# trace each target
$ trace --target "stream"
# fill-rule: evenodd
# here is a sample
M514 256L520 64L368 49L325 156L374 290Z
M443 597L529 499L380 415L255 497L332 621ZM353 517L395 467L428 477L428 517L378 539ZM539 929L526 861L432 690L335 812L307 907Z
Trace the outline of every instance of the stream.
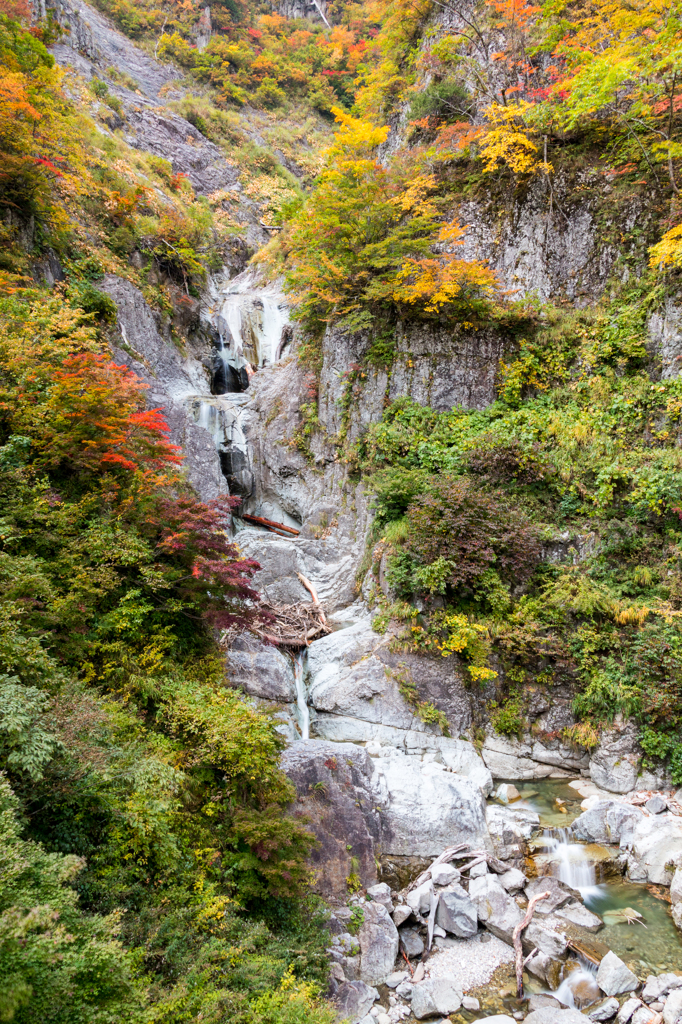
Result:
M580 843L574 840L569 826L581 812L581 797L568 784L569 780L540 780L529 784L515 783L522 797L508 805L511 809L525 807L540 815L540 829L533 837L530 844L534 852L533 858L538 874L553 874L579 892L589 910L603 918L605 926L595 934L595 946L610 948L639 975L680 969L682 965L682 936L674 924L667 901L656 896L657 887L633 883L622 878L617 858L617 848ZM626 923L621 912L629 907L641 914L641 919L632 924ZM583 964L585 971L591 973L588 964Z

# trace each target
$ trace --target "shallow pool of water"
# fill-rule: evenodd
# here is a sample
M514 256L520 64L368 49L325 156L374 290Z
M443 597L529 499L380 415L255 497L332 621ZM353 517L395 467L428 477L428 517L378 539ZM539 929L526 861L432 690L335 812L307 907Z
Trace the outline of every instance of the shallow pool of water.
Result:
M616 852L614 847L607 849L573 844L570 833L562 835L555 830L567 829L581 812L582 797L568 783L572 780L555 780L548 779L530 783L514 782L522 798L510 804L511 808L528 807L540 815L540 829L530 842L537 851L535 861L539 874L554 874L581 891L586 906L601 917L606 914L605 925L593 936L595 951L600 955L611 948L642 980L650 973L682 969L682 933L674 926L668 902L656 897L645 885L632 883L609 875L617 867L613 862L600 864L600 856ZM630 924L618 920L608 911L621 911L630 908L642 915L637 923ZM582 879L580 862L583 857L589 859L596 869L596 877Z
M640 913L642 923L607 923L594 937L612 950L627 963L635 973L642 977L649 973L659 973L666 970L678 970L682 968L682 934L675 926L670 913L670 906L666 901L656 898L644 885L620 881L597 886L595 891L585 901L590 910L609 921L608 911L632 908Z
M582 812L581 805L582 797L568 785L569 779L544 779L529 783L513 782L522 798L508 805L512 808L524 807L536 811L540 816L541 827L567 827Z

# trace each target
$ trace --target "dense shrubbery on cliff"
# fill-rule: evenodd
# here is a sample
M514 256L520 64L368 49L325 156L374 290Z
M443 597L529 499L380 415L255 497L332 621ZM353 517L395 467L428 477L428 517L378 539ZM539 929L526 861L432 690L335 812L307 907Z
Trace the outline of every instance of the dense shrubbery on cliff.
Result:
M116 307L96 286L105 271L122 273L137 282L163 311L200 283L221 242L208 205L166 163L94 134L89 117L62 92L62 79L36 30L3 13L0 18L3 71L0 86L0 198L3 238L0 308L0 771L0 812L4 842L0 870L0 1017L18 1022L183 1021L288 1022L332 1019L316 995L325 979L324 932L315 906L308 903L305 858L312 840L302 824L283 813L294 792L277 765L283 741L270 719L226 686L216 630L257 614L257 597L249 586L255 563L242 561L225 534L230 500L201 504L185 484L162 415L146 408L145 384L110 358L108 332ZM30 266L49 246L67 269L67 279L52 292L31 280ZM155 284L126 262L131 249L146 244Z
M318 185L302 211L270 250L286 269L304 326L317 337L326 322L369 330L368 365L379 351L389 374L398 355L389 340L397 326L435 318L442 324L502 327L515 355L501 370L498 402L484 412L439 414L398 400L346 455L376 494L375 570L388 549L387 580L399 601L381 612L379 624L393 613L409 622L405 642L420 648L463 653L473 680L487 681L499 667L497 728L512 733L524 729L527 693L554 677L574 690L578 723L564 738L587 747L596 745L599 727L620 712L639 721L642 748L653 766L665 764L682 783L682 666L679 655L682 466L679 455L679 379L661 380L648 346L648 318L678 285L682 209L679 204L680 114L680 5L634 4L530 5L521 0L491 0L459 16L453 7L450 31L442 29L432 8L398 2L382 5L382 27L361 78L353 122L339 112L342 126ZM614 184L598 201L597 217L607 222L627 202L644 202L655 216L618 238L621 256L605 298L583 313L531 301L510 305L477 263L456 260L458 203L525 192L541 181L550 217L568 217L555 198L554 180L594 165ZM586 554L560 566L543 560L542 547L566 529L585 538ZM380 125L399 122L409 145L372 163L385 134ZM364 375L361 365L348 374L344 404L350 412ZM440 280L452 266L457 302L444 293ZM527 556L524 566L514 562L517 541Z

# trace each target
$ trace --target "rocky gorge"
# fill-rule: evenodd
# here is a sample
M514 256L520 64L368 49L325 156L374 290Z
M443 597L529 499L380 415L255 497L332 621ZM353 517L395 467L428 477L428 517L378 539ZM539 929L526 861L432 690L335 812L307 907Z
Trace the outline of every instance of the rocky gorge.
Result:
M163 417L182 479L205 509L232 498L229 526L219 532L249 576L248 612L212 630L221 677L206 707L232 696L276 730L279 766L289 784L285 819L315 837L306 859L307 885L324 907L328 997L338 1020L354 1024L413 1022L517 1024L682 1024L682 798L677 721L679 591L677 580L679 366L682 343L678 284L643 291L663 205L658 180L602 167L595 145L552 136L557 170L545 160L530 176L487 179L456 155L444 170L436 156L434 126L417 119L419 96L437 96L453 37L466 51L464 82L471 95L451 94L477 125L487 109L471 84L491 68L490 47L516 46L514 32L494 24L482 58L466 35L476 5L428 7L408 46L415 72L410 93L386 102L384 135L371 148L380 177L425 146L429 160L422 198L446 182L438 217L458 217L457 255L494 273L500 305L457 312L361 319L359 297L346 318L326 310L312 328L296 306L286 221L305 217L310 142L256 153L255 184L209 128L201 65L176 65L182 41L136 43L85 0L49 0L38 13L54 27L49 47L73 98L94 90L99 138L163 163L168 195L144 172L135 203L152 194L165 211L183 190L213 220L212 260L198 275L164 261L143 233L130 246L128 276L112 258L93 271L105 339L117 367L146 386L146 411ZM233 860L197 830L194 853L230 876L271 853L242 810ZM458 498L483 494L471 517L426 558L416 546L420 511L437 509L421 532L424 550L440 529L442 480ZM144 689L136 729L168 715L168 736L199 734L197 701L168 712L157 680ZM216 895L199 924L206 933L236 907L264 906L275 919L285 886L267 893L249 878L244 897ZM277 137L277 106L240 100L238 151ZM38 283L64 298L67 261L51 252L31 269ZM264 18L328 20L339 16L333 5L284 3ZM216 769L205 798L185 798L215 818L232 767ZM259 160L291 187L278 204L265 195ZM247 59L231 36L220 57L224 74L241 73ZM209 7L191 43L193 61L209 44L213 29ZM216 104L227 138L237 124L228 89ZM160 626L142 657L160 665L165 641ZM136 671L128 667L115 678L115 696L125 702ZM256 88L275 97L266 53ZM466 577L467 557L468 528L482 563ZM192 755L166 755L178 773L197 767ZM317 131L331 137L330 109L316 107ZM123 235L129 215L118 192L116 231ZM644 409L634 426L629 380ZM184 526L158 544L183 547ZM145 960L172 974L160 953L147 951ZM340 135L361 129L342 111ZM284 621L298 624L299 636L276 632ZM225 738L211 732L210 757ZM555 438L569 438L553 463ZM218 679L206 658L197 671ZM446 251L440 234L428 252ZM648 456L667 447L660 466ZM229 224L218 245L218 218ZM403 205L415 221L427 214ZM250 29L258 48L264 30Z

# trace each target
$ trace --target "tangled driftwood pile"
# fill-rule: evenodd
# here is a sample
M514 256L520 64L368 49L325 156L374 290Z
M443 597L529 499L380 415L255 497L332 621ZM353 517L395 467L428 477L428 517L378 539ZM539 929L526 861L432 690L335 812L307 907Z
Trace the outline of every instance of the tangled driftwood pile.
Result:
M262 602L259 609L272 617L271 621L251 624L250 632L267 642L277 646L293 649L300 649L309 645L312 641L332 632L318 598L315 587L305 577L298 573L298 577L311 595L313 601L309 604L301 602L290 605ZM228 648L240 631L238 627L233 631L225 630L221 637L221 644Z

